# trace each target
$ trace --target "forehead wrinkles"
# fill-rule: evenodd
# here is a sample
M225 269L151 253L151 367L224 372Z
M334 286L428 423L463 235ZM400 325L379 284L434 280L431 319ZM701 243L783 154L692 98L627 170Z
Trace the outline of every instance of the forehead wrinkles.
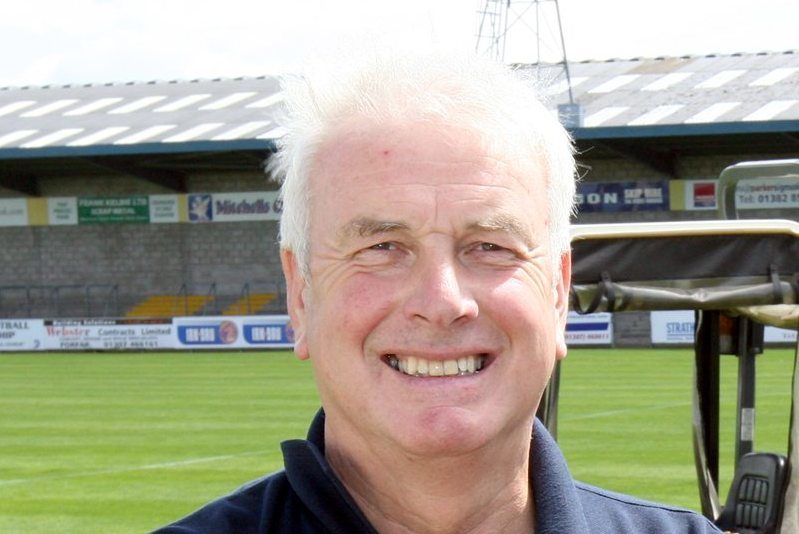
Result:
M524 243L529 248L534 248L534 241L531 228L515 216L510 214L491 214L484 218L468 221L464 226L465 233L479 232L484 233L504 233L510 235ZM399 221L374 219L369 217L359 217L349 221L337 231L337 237L339 241L345 241L349 239L366 238L393 232L409 232L413 229L405 222Z
M532 230L529 226L515 216L510 214L499 213L490 215L484 219L478 220L468 225L467 230L474 231L492 233L494 232L505 233L513 236L520 240L529 248L533 248Z
M338 230L338 236L339 240L343 240L360 237L362 238L394 231L409 231L408 225L402 222L392 221L383 221L374 219L367 217L360 217L346 223L343 227Z

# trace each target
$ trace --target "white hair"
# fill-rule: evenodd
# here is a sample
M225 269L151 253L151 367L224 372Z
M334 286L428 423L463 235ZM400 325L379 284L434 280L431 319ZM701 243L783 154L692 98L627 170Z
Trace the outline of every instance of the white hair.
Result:
M288 77L283 80L285 111L282 124L288 132L278 143L278 151L269 163L269 171L282 180L283 211L280 223L280 247L294 252L304 277L309 275L310 188L309 179L319 147L328 140L336 125L345 119L356 117L380 123L409 117L434 120L454 128L474 132L489 154L512 163L520 170L544 168L549 212L548 228L554 261L558 266L561 254L569 249L569 221L574 209L575 183L575 165L571 137L541 101L535 82L496 62L475 56L457 57L430 54L425 56L402 55L380 55L348 68L340 66L309 71L304 76Z

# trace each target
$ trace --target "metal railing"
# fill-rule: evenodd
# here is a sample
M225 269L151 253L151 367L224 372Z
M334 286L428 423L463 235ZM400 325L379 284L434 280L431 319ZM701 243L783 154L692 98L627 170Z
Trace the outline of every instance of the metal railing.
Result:
M122 317L131 304L147 296L125 294L119 284L92 283L88 284L56 284L52 285L38 284L0 286L0 317L16 318L103 317ZM226 305L241 302L244 307L240 313L251 315L266 311L272 313L285 313L285 289L283 285L275 281L251 280L239 285L228 284L225 288L212 281L204 292L191 291L188 283L182 283L174 297L171 312L172 316L205 315L221 315ZM265 305L258 295L274 293L274 297ZM199 310L194 299L199 295L205 296Z

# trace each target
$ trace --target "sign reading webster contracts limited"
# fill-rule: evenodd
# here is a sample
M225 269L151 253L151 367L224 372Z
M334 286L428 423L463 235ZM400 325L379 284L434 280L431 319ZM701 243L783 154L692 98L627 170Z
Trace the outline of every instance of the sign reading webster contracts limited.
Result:
M84 351L88 350L117 351L221 349L281 349L294 347L294 334L287 315L266 315L262 316L239 316L155 318L77 319L0 319L0 351Z
M78 224L139 223L150 223L149 206L149 200L147 196L141 195L140 196L118 197L79 197L77 201L78 207Z
M173 327L171 319L155 319L149 320L125 319L48 319L43 321L41 335L41 348L48 350L136 350L173 348Z
M665 210L669 210L669 186L667 181L631 181L627 182L584 182L578 184L576 198L579 212L585 213L594 212L619 212Z

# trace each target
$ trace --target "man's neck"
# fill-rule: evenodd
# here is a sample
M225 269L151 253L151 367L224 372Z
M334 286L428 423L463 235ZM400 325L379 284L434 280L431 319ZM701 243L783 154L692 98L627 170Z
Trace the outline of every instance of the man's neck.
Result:
M529 478L529 454L530 440L528 431L523 439L454 457L434 458L413 456L366 446L355 451L339 447L335 439L326 439L326 456L331 466L371 523L380 533L433 533L454 532L484 533L505 532L531 533L534 525L534 500Z

